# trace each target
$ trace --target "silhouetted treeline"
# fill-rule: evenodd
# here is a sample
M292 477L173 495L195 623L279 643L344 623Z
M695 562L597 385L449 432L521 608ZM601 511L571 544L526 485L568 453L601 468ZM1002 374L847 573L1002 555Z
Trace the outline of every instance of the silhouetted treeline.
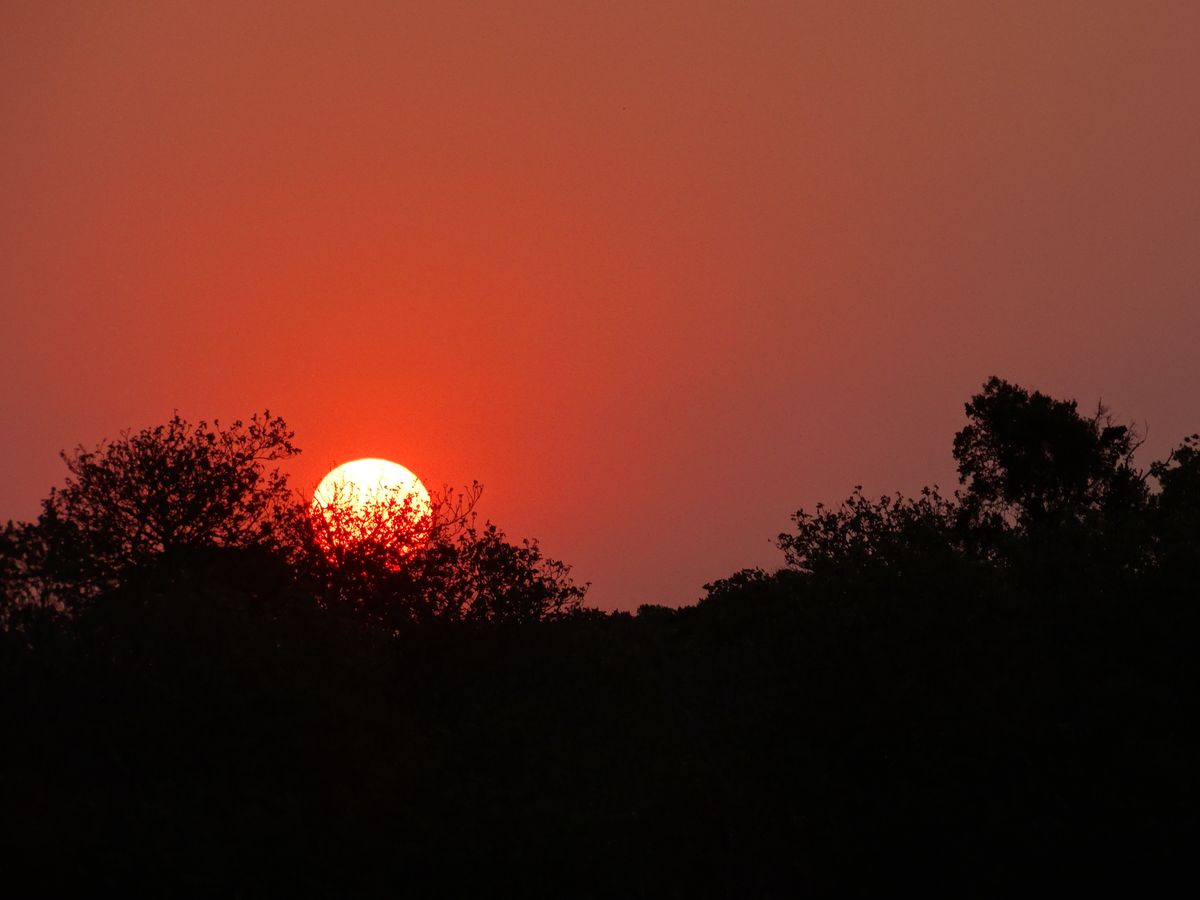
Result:
M404 569L413 545L395 536L339 559L313 553L313 527L263 466L246 499L237 489L196 509L233 508L237 527L199 526L169 498L155 515L89 512L54 494L39 522L9 526L1 556L6 618L0 645L4 873L7 883L39 894L388 896L773 897L922 893L988 896L1159 889L1189 875L1197 830L1196 580L1200 563L1200 442L1194 436L1144 472L1135 466L1136 435L1110 418L993 378L971 402L953 448L962 481L956 493L870 499L857 492L842 506L797 513L780 571L745 570L715 583L692 608L641 607L636 617L584 609L564 567L470 519L473 495L443 505L438 558ZM129 477L93 488L126 491Z
M415 509L412 496L383 493L366 508L347 500L318 505L291 489L278 464L300 453L284 420L267 412L222 428L219 422L191 424L177 414L165 425L122 434L119 440L62 454L69 474L63 487L51 490L35 523L8 522L0 536L0 626L34 638L37 632L66 627L142 572L211 550L257 551L285 564L308 601L392 632L420 621L499 622L531 621L577 609L586 590L571 581L568 566L543 556L535 540L512 544L492 522L478 523L474 510L481 490L476 483L460 493L447 488L425 509Z

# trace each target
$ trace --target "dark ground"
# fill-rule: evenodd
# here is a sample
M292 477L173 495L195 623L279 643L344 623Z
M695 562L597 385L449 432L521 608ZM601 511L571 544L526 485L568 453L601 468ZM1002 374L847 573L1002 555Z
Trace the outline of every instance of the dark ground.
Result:
M199 579L155 572L108 598L69 630L27 648L18 634L0 643L2 850L8 896L380 896L769 897L920 893L989 896L1160 889L1176 877L1194 881L1197 826L1196 603L1190 592L1167 584L1104 593L995 591L939 581L881 589L805 583L785 576L741 585L679 612L647 607L636 617L590 613L522 627L419 627L390 640L306 603L275 572L241 572L236 561L222 576Z

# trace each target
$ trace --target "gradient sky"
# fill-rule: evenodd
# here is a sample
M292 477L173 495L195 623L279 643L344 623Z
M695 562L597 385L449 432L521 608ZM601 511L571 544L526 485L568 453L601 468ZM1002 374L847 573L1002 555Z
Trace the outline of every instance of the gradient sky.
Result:
M305 452L292 470L299 485L313 486L327 468L356 456L390 456L435 485L483 481L482 513L570 563L603 608L694 601L705 581L780 558L769 542L798 507L839 500L860 482L871 494L954 481L950 445L966 400L991 373L1090 405L1102 398L1122 417L1149 424L1146 463L1200 426L1200 5L1194 2L600 3L62 3L6 1L0 8L0 376L0 518L34 518L40 500L64 473L57 451L169 418L235 418L267 406L290 421Z

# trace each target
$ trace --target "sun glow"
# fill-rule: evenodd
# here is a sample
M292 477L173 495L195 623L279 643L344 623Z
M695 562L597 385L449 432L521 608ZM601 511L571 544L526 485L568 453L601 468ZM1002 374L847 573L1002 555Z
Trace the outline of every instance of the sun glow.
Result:
M333 469L322 480L313 495L313 508L322 514L325 525L325 537L330 545L342 547L365 540L398 541L405 550L426 538L432 510L431 495L417 476L401 464L378 458L364 458L345 463Z

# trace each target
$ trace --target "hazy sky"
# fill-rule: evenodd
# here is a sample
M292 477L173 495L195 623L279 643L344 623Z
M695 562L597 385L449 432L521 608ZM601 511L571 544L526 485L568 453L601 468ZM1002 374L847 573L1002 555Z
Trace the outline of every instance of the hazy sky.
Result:
M594 585L590 600L606 608L693 601L705 581L779 558L769 542L798 507L842 499L858 482L874 493L953 481L950 445L966 400L992 373L1149 424L1146 462L1200 426L1200 3L1178 2L575 3L161 2L107 4L5 1L0 8L0 412L0 518L29 518L64 472L57 451L169 418L235 418L267 406L290 421L305 452L292 471L308 487L331 465L359 456L390 456L435 485L483 481L482 511L515 536L534 536Z

